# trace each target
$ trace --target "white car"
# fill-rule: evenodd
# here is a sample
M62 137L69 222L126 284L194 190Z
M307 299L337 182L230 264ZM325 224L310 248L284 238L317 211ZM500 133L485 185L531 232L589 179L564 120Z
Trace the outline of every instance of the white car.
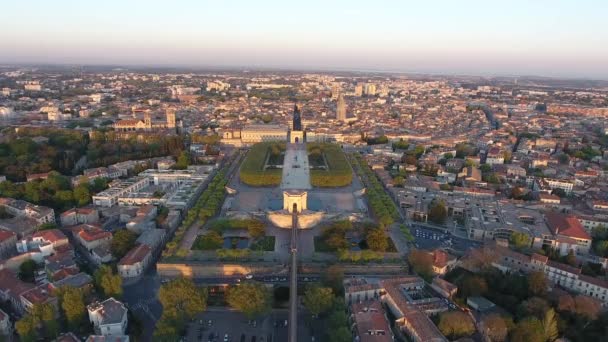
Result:
M252 274L248 274L244 277L248 280L249 280L253 279L253 275Z

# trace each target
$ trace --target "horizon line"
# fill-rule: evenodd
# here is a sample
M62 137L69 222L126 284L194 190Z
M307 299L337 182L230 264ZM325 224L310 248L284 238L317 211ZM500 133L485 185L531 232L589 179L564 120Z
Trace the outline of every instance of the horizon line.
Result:
M0 68L7 67L41 67L45 66L66 67L93 67L126 68L140 69L153 68L180 69L218 70L227 71L238 71L242 72L255 71L267 72L269 71L292 72L314 72L325 73L340 72L368 74L387 74L408 75L457 77L508 78L538 78L558 80L579 81L595 81L608 82L608 78L595 78L583 76L563 76L536 74L526 74L491 72L479 72L479 73L439 71L412 71L389 69L351 68L327 67L309 67L305 66L297 67L250 65L232 65L180 64L144 63L139 64L123 63L85 63L41 62L6 62L0 60Z

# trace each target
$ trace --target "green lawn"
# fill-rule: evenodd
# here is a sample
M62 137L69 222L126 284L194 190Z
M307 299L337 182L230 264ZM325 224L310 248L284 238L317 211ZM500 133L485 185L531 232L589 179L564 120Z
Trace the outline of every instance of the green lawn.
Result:
M328 170L318 169L311 170L311 182L313 186L320 187L339 187L349 185L352 181L352 170L348 162L344 153L341 149L339 145L327 143L310 143L306 145L309 153L309 161L312 166L323 166L326 162Z
M282 169L264 169L267 157L273 162L277 163L282 159L281 155L276 154L278 150L279 153L285 149L285 143L269 142L263 142L252 146L241 166L240 173L240 178L243 183L252 186L277 186L281 183Z

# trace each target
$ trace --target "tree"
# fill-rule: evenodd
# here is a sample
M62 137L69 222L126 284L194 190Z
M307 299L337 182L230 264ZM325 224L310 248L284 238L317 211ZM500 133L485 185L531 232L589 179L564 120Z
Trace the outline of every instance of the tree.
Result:
M176 327L176 323L169 319L163 314L159 320L156 324L154 334L154 340L170 342L179 340L179 333Z
M248 282L229 288L226 294L226 301L231 307L240 311L251 319L270 310L270 304L271 296L269 292L263 284Z
M445 221L447 217L448 212L444 201L440 199L441 200L434 200L432 203L428 213L428 219L437 224L443 224Z
M498 314L490 314L483 319L484 334L493 342L502 342L506 340L508 332L507 324L503 318Z
M352 342L353 338L351 333L347 327L343 326L336 329L331 330L328 334L329 336L329 341L336 342Z
M565 257L564 260L568 265L576 267L578 264L576 257L572 249L571 249Z
M211 230L206 234L199 237L195 242L193 247L197 249L206 250L216 250L221 248L224 242L224 240L221 234L215 231Z
M119 299L121 298L123 293L122 284L122 278L118 274L114 274L112 268L106 265L103 265L95 272L94 277L97 288L101 290L105 297L113 297Z
M344 287L343 288L344 273L343 268L339 265L330 265L322 274L322 281L323 285L327 286L332 288L333 292L337 295L343 293Z
M608 256L608 240L600 240L602 241L598 241L594 246L594 249L597 254L603 257L604 257Z
M408 255L408 261L414 271L422 277L428 279L433 276L433 271L432 267L433 263L433 258L431 254L417 249L412 249Z
M530 246L530 240L529 236L525 233L521 232L512 232L510 236L509 240L511 244L513 244L516 249L520 249L526 248Z
M403 187L404 183L405 185L405 181L404 177L400 176L395 176L397 177L393 178L393 185L397 187Z
M60 296L61 306L63 311L69 327L74 330L82 324L85 320L86 309L84 301L84 295L82 289L70 287L66 287L62 289Z
M332 304L332 300L334 296L331 288L325 287L321 287L317 285L313 285L308 287L305 292L303 302L304 306L310 311L313 316L316 316L330 309Z
M76 186L73 191L73 196L78 206L83 206L89 203L91 199L91 196L89 191L88 184L82 184L77 186Z
M550 307L549 303L545 300L539 297L531 297L520 304L517 311L519 317L524 317L533 316L540 320L543 319L547 311Z
M545 275L542 271L535 271L531 272L528 278L528 288L531 294L538 296L542 295L546 292L547 286L547 281Z
M35 261L31 259L25 261L20 265L19 270L19 276L23 281L30 282L34 282L35 274L34 275L36 268L37 270L37 265Z
M188 152L184 151L182 151L179 155L176 163L174 166L175 169L186 169L190 163L190 156Z
M400 224L399 229L402 233L407 241L410 242L410 243L415 241L415 239L410 230L406 225L402 224Z
M456 339L472 335L475 331L475 327L470 317L466 313L459 311L448 311L442 312L439 316L439 320L438 327L442 334L451 338L452 339Z
M460 282L458 291L461 296L465 298L472 296L480 296L484 295L487 291L488 287L487 283L485 279L479 276L474 275L472 276L467 276Z
M372 229L368 229L366 237L366 241L368 248L374 251L383 252L387 251L388 245L388 237L384 229L380 228L376 228Z
M556 314L553 308L551 308L546 312L541 324L542 324L543 332L545 339L545 341L552 342L557 339L558 335L558 331L557 324Z
M110 248L112 253L115 257L119 259L128 253L134 246L137 238L137 234L126 229L121 229L114 233L111 243Z
M96 178L93 180L93 184L92 189L94 192L99 192L105 190L108 186L108 182L106 178Z
M518 322L512 332L511 335L510 341L515 342L545 342L544 336L543 329L541 322L535 317L528 317Z
M250 236L255 239L259 238L265 235L265 229L264 224L262 221L256 220L250 220L250 221L247 228Z
M337 328L346 324L348 318L344 311L342 310L333 310L330 314L327 320L329 328Z
M55 309L51 304L34 304L31 309L29 314L32 318L36 325L41 324L45 331L46 337L50 339L54 339L58 335L59 331L59 324L57 320Z
M182 278L173 280L168 283L161 286L158 295L159 300L163 307L163 317L176 321L183 322L191 320L196 314L206 310L207 306L207 289L198 287L189 279Z
M28 342L36 340L36 323L34 317L31 315L25 315L24 317L15 323L15 328L19 336L21 341Z

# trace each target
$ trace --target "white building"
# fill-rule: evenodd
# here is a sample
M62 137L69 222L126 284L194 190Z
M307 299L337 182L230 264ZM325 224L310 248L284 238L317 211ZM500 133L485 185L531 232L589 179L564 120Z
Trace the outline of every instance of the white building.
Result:
M128 321L127 314L127 309L124 304L118 301L113 298L109 298L102 302L96 302L87 306L90 322L94 325L95 331L104 336L121 336L125 335Z
M146 177L141 178L134 178L127 180L113 181L110 188L95 195L92 198L94 204L99 206L108 207L118 204L119 198L138 191L150 185L150 179Z
M143 244L139 244L128 252L120 261L117 266L118 271L119 275L123 278L133 278L141 276L144 272L152 259L152 249L147 245Z

